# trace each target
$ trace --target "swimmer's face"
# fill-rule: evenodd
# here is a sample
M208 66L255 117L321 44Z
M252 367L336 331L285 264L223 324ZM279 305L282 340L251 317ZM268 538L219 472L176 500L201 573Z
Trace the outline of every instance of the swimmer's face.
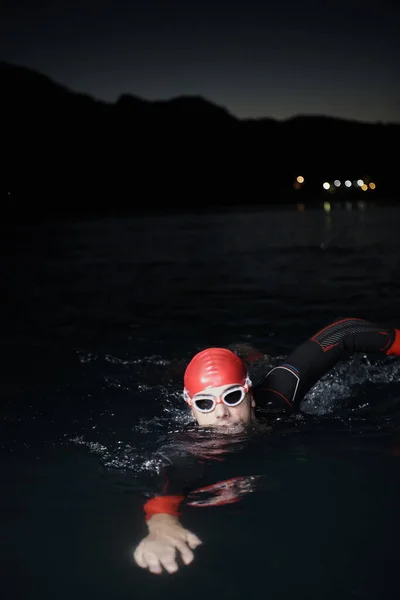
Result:
M192 414L200 426L209 427L225 427L240 428L248 424L254 420L254 412L255 402L250 390L246 393L242 402L236 406L229 406L222 402L216 404L214 409L210 412L204 413L196 409L195 405L191 407ZM206 391L207 396L212 396L218 399L226 391L233 387L232 385L218 386L220 387L208 388ZM197 393L195 397L201 395Z

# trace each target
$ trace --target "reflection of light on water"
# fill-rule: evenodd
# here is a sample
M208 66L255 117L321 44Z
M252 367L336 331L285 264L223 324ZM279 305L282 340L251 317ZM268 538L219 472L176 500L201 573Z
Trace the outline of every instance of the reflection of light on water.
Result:
M173 431L179 431L192 421L190 412L182 409L181 390L172 389L168 386L153 383L165 377L165 373L172 363L158 355L126 359L110 355L99 355L81 352L79 358L81 363L91 363L101 370L101 377L104 390L110 390L112 394L117 390L122 393L121 403L117 402L103 412L99 411L97 417L90 416L89 420L93 422L90 432L83 435L70 436L69 441L77 445L87 448L89 452L97 455L103 467L126 471L134 475L157 472L162 462L161 456L155 456L158 446L158 438ZM135 405L133 424L126 423L126 404L123 399L128 391L129 401ZM144 398L143 411L146 415L138 418L138 407Z
M256 491L257 483L262 477L252 475L237 477L218 482L214 484L197 489L189 494L187 504L191 506L217 506L229 504L237 502L246 494Z
M114 406L107 423L113 423L112 432L107 425L106 431L101 432L102 413L91 427L90 432L84 435L64 436L66 440L84 448L89 452L97 456L102 466L110 470L117 470L141 481L143 477L157 475L168 460L168 454L163 454L163 448L169 445L176 449L179 438L183 439L181 452L187 452L189 446L192 454L216 460L222 452L230 452L233 443L240 445L246 436L246 432L241 433L223 432L200 432L188 410L182 405L181 390L172 390L167 387L146 384L145 395L157 392L153 414L137 419L131 427L115 426L115 413L118 413L118 406ZM355 396L361 384L399 383L400 379L400 363L390 360L372 364L364 355L354 357L344 364L338 366L325 375L311 390L303 401L301 409L305 414L326 415L334 413ZM369 405L363 400L351 413ZM332 215L326 214L325 225L328 229ZM107 362L115 363L115 359L107 356ZM188 447L187 438L189 433L190 443ZM160 362L158 357L154 357L155 362Z
M330 202L324 202L324 203L323 207L325 212L330 212L331 210L331 206Z
M400 377L400 363L389 360L385 365L380 361L373 365L365 355L355 355L345 364L341 364L337 366L318 381L306 396L302 403L301 410L306 413L323 415L334 413L340 408L340 404L347 401L357 393L359 386L368 382L368 384L397 383Z
M69 440L73 443L88 448L89 452L99 456L103 467L111 469L126 470L137 475L144 472L158 472L164 461L159 457L152 454L148 454L142 451L138 448L127 443L120 441L115 442L107 446L96 442L85 440L83 436L78 436Z

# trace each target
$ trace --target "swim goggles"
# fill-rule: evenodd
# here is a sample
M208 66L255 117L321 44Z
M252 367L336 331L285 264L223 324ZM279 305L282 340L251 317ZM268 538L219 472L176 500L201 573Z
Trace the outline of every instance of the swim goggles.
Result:
M191 398L186 390L184 390L184 398L186 402L200 412L205 413L213 412L217 404L223 403L230 407L238 406L244 399L252 384L251 380L247 377L245 385L234 385L225 391L219 396L209 394L200 392Z

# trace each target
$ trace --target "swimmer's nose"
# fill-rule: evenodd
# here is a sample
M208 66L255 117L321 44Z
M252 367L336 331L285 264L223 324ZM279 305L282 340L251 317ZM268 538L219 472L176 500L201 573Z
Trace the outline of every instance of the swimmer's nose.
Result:
M229 410L227 406L223 403L217 404L215 411L217 419L225 418L225 417L229 416Z

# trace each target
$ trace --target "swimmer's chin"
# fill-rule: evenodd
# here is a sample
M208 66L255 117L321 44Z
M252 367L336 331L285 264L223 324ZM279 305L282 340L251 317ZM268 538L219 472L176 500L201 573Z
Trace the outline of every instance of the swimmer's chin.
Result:
M247 427L246 423L241 421L236 421L238 422L229 422L217 423L213 424L213 428L223 432L229 433L233 433L243 431Z

